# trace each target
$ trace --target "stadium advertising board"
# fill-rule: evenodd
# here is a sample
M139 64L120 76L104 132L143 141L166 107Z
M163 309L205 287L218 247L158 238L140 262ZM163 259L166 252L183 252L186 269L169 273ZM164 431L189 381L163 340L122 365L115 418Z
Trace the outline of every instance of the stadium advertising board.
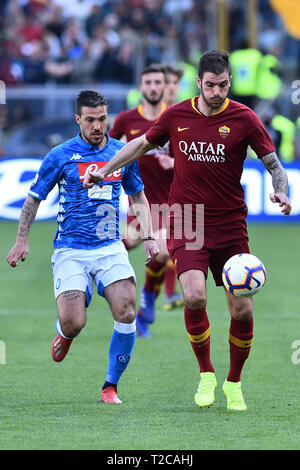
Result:
M300 222L300 162L296 162L284 165L288 175L289 181L289 195L292 205L292 214L288 217L282 216L280 207L272 203L269 199L269 193L273 192L271 177L262 164L262 163L256 160L250 160L245 162L242 178L242 183L245 193L245 198L248 208L248 222ZM0 219L13 220L18 220L22 206L27 195L28 190L35 177L42 160L41 158L2 158L0 161ZM46 200L42 202L39 208L36 220L48 220L56 217L58 205L58 190L56 186L49 194ZM123 195L120 210L120 217L125 216L127 208L127 197Z

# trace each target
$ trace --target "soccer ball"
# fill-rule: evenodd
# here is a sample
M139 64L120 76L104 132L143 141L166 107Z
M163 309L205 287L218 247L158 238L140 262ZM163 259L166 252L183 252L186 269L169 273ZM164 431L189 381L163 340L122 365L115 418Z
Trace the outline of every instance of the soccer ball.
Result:
M222 278L225 288L235 296L248 297L252 296L260 291L264 285L266 280L266 270L262 262L254 255L246 253L241 253L231 257L224 265L222 273Z

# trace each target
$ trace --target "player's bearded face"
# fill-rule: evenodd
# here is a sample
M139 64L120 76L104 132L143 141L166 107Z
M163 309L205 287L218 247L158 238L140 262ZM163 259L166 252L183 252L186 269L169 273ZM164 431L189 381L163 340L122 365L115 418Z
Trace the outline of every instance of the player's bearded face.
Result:
M152 90L154 91L148 92L146 92L142 93L143 97L149 104L154 105L158 104L162 99L164 94L164 92L163 91L159 93L159 92Z
M201 89L201 94L203 99L207 106L211 108L216 110L222 107L228 95L229 90L230 86L230 77L227 71L219 75L214 74L209 72L205 72L201 81L199 78L198 85Z
M154 73L145 74L142 78L140 88L143 97L149 104L154 105L158 104L163 98L165 86L165 81L164 74L160 72L152 72Z
M107 106L99 106L94 108L82 106L82 110L81 115L76 115L76 121L80 126L82 138L88 143L95 146L102 146L106 142L107 120Z

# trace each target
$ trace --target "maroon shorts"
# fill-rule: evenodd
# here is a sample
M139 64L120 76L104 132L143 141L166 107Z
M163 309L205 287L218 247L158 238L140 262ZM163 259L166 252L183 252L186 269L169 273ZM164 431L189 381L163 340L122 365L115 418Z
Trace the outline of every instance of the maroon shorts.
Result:
M189 241L183 239L179 240L174 239L174 233L171 229L167 237L167 244L169 252L173 262L176 267L177 277L183 272L191 269L200 270L204 273L207 279L209 268L213 276L216 286L222 286L222 272L225 262L233 255L241 253L250 253L246 224L242 219L239 224L235 224L235 230L231 231L224 231L211 228L206 230L202 247L197 249L187 249L185 244Z

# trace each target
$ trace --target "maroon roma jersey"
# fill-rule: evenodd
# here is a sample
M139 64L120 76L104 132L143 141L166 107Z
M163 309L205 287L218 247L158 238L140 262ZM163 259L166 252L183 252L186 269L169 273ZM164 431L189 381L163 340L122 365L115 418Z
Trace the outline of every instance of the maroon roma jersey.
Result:
M149 203L154 204L166 203L168 199L170 187L174 176L174 170L164 170L155 156L155 154L165 154L170 155L169 144L167 140L163 145L148 152L138 159L140 172L144 185L144 191ZM133 139L145 134L148 129L154 125L155 121L149 120L143 115L142 104L131 110L127 110L120 113L116 118L113 126L108 132L111 137L118 139L125 135L128 142ZM167 107L164 103L162 113L164 112Z
M262 123L254 112L246 106L227 98L221 111L211 116L205 116L197 109L198 96L169 107L146 133L146 139L152 144L161 146L170 140L175 161L174 176L169 195L169 206L175 203L184 204L204 204L205 225L229 223L234 213L246 216L247 209L244 199L244 192L240 181L248 146L252 148L260 158L275 150L273 143Z

